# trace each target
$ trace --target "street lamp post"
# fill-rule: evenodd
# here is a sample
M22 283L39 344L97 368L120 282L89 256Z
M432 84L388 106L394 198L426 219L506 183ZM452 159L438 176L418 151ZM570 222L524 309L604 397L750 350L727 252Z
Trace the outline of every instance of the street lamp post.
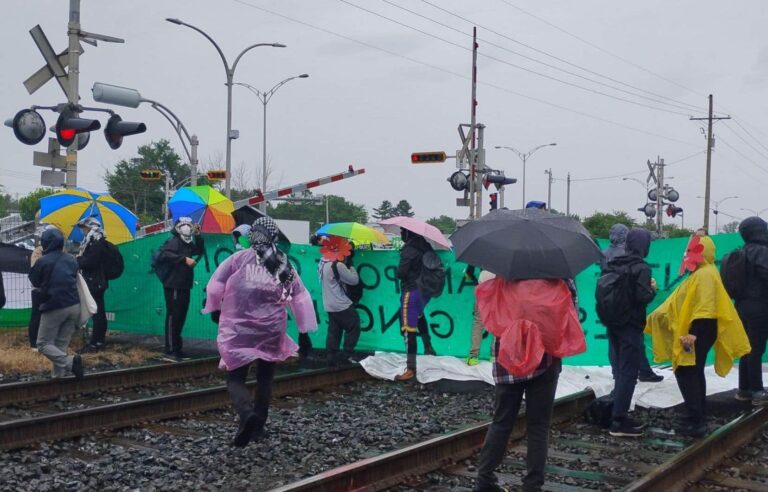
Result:
M551 143L538 146L530 150L527 153L523 153L512 147L506 146L495 146L496 149L504 149L509 150L515 153L521 159L523 164L522 185L522 208L525 208L526 202L526 163L529 158L538 150L545 147L550 146L556 146L556 143Z
M230 66L223 52L216 42L206 33L199 28L175 18L166 18L167 22L188 27L198 32L214 45L224 65L227 80L226 84L227 88L227 124L226 147L226 168L225 191L226 196L230 199L231 195L230 183L231 181L231 140L238 137L233 136L231 120L232 120L232 89L234 74L236 68L240 60L245 53L256 47L267 46L279 48L283 48L287 46L279 43L259 43L248 46L239 53L231 67Z
M91 89L95 101L114 105L135 108L144 102L148 103L171 123L181 142L190 166L190 182L193 187L197 184L198 159L197 154L199 142L197 135L190 135L186 128L178 117L168 108L159 102L143 98L138 90L96 82Z
M715 216L715 235L719 232L718 222L718 218L720 210L720 204L728 200L728 199L739 198L737 195L729 196L722 198L719 200L709 199L714 205L714 209L711 209ZM696 197L700 199L706 199L701 196Z
M746 208L740 208L740 210L750 212L755 216L760 217L763 212L764 214L767 210L768 212L768 208L758 211L754 209Z
M309 74L302 74L300 75L287 78L281 81L267 91L261 91L248 84L242 83L236 83L235 85L243 86L255 94L263 104L263 152L262 175L262 193L267 193L267 165L266 138L267 132L266 128L267 118L267 104L272 97L277 91L281 87L290 81L299 78L308 78ZM266 201L260 205L262 211L266 213Z

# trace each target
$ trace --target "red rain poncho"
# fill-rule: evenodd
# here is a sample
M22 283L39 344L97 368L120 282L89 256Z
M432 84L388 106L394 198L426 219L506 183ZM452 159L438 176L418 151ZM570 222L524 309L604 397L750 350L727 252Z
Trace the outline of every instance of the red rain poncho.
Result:
M524 280L511 282L499 277L481 284L475 288L476 304L484 326L501 341L497 361L514 376L525 376L533 373L540 363L545 352L555 357L561 358L586 351L585 337L567 284L562 280Z

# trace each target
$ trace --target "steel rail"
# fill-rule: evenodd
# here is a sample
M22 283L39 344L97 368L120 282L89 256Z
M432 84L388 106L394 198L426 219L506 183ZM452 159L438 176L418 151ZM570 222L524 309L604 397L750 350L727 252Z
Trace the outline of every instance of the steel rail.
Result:
M690 482L696 482L702 479L708 472L708 468L722 461L739 450L742 446L755 438L768 423L768 408L762 407L741 416L718 429L707 437L690 446L649 474L627 485L623 490L627 492L665 491L683 491Z
M369 491L381 490L398 484L408 477L419 475L442 468L473 455L481 448L490 422L477 424L397 450L342 466L296 482L272 489L273 492L364 490ZM554 410L553 421L562 421L582 412L595 397L591 389L556 399ZM525 415L519 414L513 435L522 435L524 430Z
M219 357L214 357L175 363L152 365L87 374L83 379L67 378L52 379L28 382L18 382L0 385L0 407L8 406L31 401L51 400L82 393L88 393L120 387L159 383L176 380L201 377L216 373Z
M143 422L161 420L224 407L230 405L230 399L225 385L215 387L113 404L43 416L9 421L0 423L0 449L15 449L41 441L74 437L95 431L126 427ZM361 367L356 366L333 370L325 369L275 376L273 396L278 397L328 386L343 384L369 378ZM246 384L251 388L257 387L257 381L250 381Z

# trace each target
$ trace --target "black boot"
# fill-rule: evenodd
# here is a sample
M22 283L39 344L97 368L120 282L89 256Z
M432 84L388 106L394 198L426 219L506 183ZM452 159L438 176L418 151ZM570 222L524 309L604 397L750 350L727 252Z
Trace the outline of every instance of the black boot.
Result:
M250 441L253 433L259 422L257 415L253 413L249 413L244 419L241 419L239 427L233 441L233 446L238 447L245 447Z

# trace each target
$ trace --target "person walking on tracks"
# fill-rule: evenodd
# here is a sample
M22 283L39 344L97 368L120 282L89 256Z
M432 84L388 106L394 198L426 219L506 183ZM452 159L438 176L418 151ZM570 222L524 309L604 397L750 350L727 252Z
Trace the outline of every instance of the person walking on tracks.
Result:
M476 289L477 308L483 323L495 336L493 348L494 359L493 372L496 388L493 420L488 430L477 463L477 481L474 490L478 492L507 490L498 485L495 470L502 462L524 396L526 403L526 431L528 438L526 464L527 472L523 480L522 491L540 491L544 483L544 472L548 451L548 439L555 395L561 368L561 357L586 351L583 329L579 323L573 294L565 280L545 280L541 279L509 281L499 277L482 283Z
M40 290L40 308L41 315L39 331L37 335L37 346L39 351L53 363L52 374L53 378L64 377L69 371L78 379L83 378L83 363L80 355L71 356L67 354L67 348L80 320L80 298L78 294L77 283L78 264L74 257L63 251L64 243L64 236L57 228L49 228L42 233L41 242L43 249L43 255L34 265L29 274L29 279L32 285Z
M199 226L195 225L189 217L180 217L171 232L171 236L162 246L153 266L163 284L166 307L165 330L165 355L172 361L179 361L187 358L183 351L182 332L188 311L190 300L190 292L193 285L194 275L194 268L198 262L192 257L204 255L204 248Z
M647 306L656 296L656 287L651 276L650 267L644 260L649 251L651 236L646 229L633 229L627 233L624 254L614 258L608 262L597 284L596 297L597 311L601 321L606 326L609 343L609 351L613 356L611 360L614 376L612 423L609 431L612 436L642 436L644 424L633 419L628 414L638 375L639 367L645 351L643 339Z
M715 350L714 370L722 378L730 372L734 360L750 352L750 345L742 323L732 303L714 264L716 246L710 237L695 235L689 241L679 273L691 272L686 278L659 307L650 314L647 321L646 332L652 335L655 361L659 362L671 360L675 376L687 410L687 416L679 429L682 434L698 438L708 434L705 422L706 402L706 379L704 371L707 356L713 345Z
M737 310L745 328L751 347L751 352L740 359L739 366L739 379L737 399L744 401L750 401L755 405L768 405L768 396L763 385L762 357L765 352L768 335L768 225L761 217L749 217L740 224L739 231L745 243L745 247L728 255L732 258L743 255L741 263L724 259L721 269L726 288L735 299ZM733 281L738 284L734 288L729 285L727 273L732 273ZM729 270L728 265L733 265Z
M277 248L278 228L270 217L260 217L253 223L250 235L251 248L236 253L228 258L217 268L206 287L207 295L205 313L219 313L217 344L221 359L219 368L227 371L227 388L240 421L232 445L242 447L262 436L267 420L276 363L296 354L298 347L286 333L287 323L286 306L290 308L300 332L314 331L317 327L316 316L311 297L285 254ZM257 366L257 390L255 402L245 382L250 366L255 362Z

